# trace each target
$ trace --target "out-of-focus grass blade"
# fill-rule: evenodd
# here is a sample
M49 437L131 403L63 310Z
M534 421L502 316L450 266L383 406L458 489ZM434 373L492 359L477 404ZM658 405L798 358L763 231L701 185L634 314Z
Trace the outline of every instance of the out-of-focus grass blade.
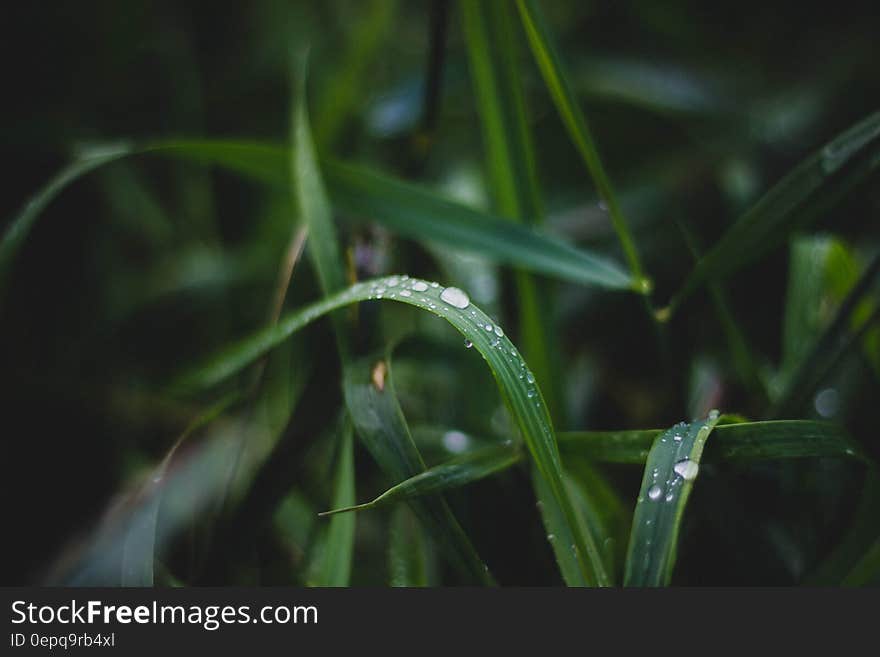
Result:
M804 401L833 368L834 364L852 347L856 345L864 332L871 327L872 322L876 319L877 307L864 309L870 313L847 339L847 328L851 326L855 313L872 287L880 271L880 254L875 256L841 302L833 318L803 358L787 372L786 385L770 414L774 416L786 415L792 413L802 405Z
M632 509L626 507L617 492L592 463L582 458L576 458L566 455L567 483L577 510L583 521L584 530L592 532L595 542L601 549L609 584L614 584L621 577L632 513Z
M353 303L374 299L401 302L421 308L446 320L465 336L487 362L495 378L500 392L527 445L534 464L547 486L551 498L559 507L561 514L559 523L572 533L577 550L576 561L583 580L589 583L605 581L604 567L599 550L590 536L583 535L577 527L572 503L562 481L562 466L551 420L533 376L518 351L495 322L474 305L462 290L447 288L423 280L395 275L358 283L341 292L286 315L274 326L261 330L231 346L206 363L190 370L179 377L174 386L181 388L210 386L234 374L305 326L327 313ZM403 480L419 472L401 470L394 479ZM359 386L372 385L360 379Z
M543 233L506 221L444 198L426 189L358 167L325 161L323 165L324 179L334 205L360 219L376 221L409 238L476 252L488 258L567 281L619 290L637 288L631 276L612 260ZM121 146L89 159L86 163L75 162L37 193L11 222L0 242L0 285L5 281L12 259L41 211L65 186L94 168L122 157L147 154L185 159L223 167L251 179L282 187L288 184L288 150L278 145L255 142L223 140L168 140L127 148Z
M73 181L100 166L118 159L130 153L130 147L121 144L116 146L110 145L106 147L91 149L81 154L65 167L36 194L30 198L4 231L0 243L0 300L4 292L6 281L14 258L37 218L61 190Z
M523 455L512 443L494 446L471 452L430 468L392 487L370 502L352 506L340 506L319 515L332 515L345 512L370 509L416 497L460 487L492 475L509 468L522 460Z
M676 558L678 536L680 525L688 498L699 469L700 460L705 442L718 420L718 411L712 411L706 420L677 424L656 438L649 454L633 519L624 577L624 586L661 586L669 584Z
M705 460L712 461L722 460L743 461L814 457L843 457L864 458L858 446L852 442L841 426L826 422L798 420L751 422L715 426L713 440L706 453ZM652 445L663 430L648 430L585 432L560 432L558 436L560 448L564 454L579 455L598 462L633 464L645 463Z
M520 81L521 74L512 37L511 5L505 0L488 0L479 2L461 2L461 7L470 65L483 131L486 156L495 208L501 216L523 223L536 225L543 219L535 169L533 150ZM552 415L558 418L562 408L561 373L550 348L552 331L547 284L535 280L525 272L517 270L516 279L518 294L519 326L524 352L543 388Z
M361 441L388 477L398 482L425 472L425 465L413 441L395 393L391 373L386 357L373 357L354 361L345 369L343 386L347 407ZM409 504L454 566L472 582L492 583L492 578L444 500L438 497L421 499L410 499Z
M880 581L880 539L878 539L860 559L855 565L852 570L842 582L842 586L856 586L877 585Z
M375 220L400 234L417 240L432 241L477 253L487 258L572 282L615 289L636 289L632 277L611 260L531 229L445 199L417 185L406 183L361 167L327 161L324 165L325 175L334 204L355 216Z
M337 292L344 287L345 275L331 210L325 192L313 145L308 113L306 87L306 62L304 54L298 63L295 85L297 93L293 106L290 163L291 184L299 213L310 237L307 247L322 290L325 295ZM354 549L355 517L343 519L337 518L331 521L324 543L317 583L326 586L345 586L349 583ZM351 424L344 420L338 457L338 467L334 484L333 504L349 505L355 502L354 451ZM335 312L332 316L337 347L344 371L351 367L351 350L347 325L344 318Z
M430 555L427 542L416 517L407 506L397 507L392 515L389 537L388 557L389 583L392 587L424 587L429 585Z
M349 585L354 544L355 518L340 516L331 520L324 545L317 585L322 586L340 587ZM355 481L353 447L353 430L350 421L346 420L342 429L334 483L333 505L343 506L352 504L355 499Z
M192 434L207 425L233 406L241 401L242 395L236 392L225 396L193 420L178 438L161 462L153 471L138 494L143 500L142 506L138 512L131 514L139 521L132 521L122 540L122 561L120 586L154 586L154 566L158 557L157 550L157 522L166 484L169 467L181 446Z
M728 229L722 237L701 259L671 302L669 308L671 313L707 279L722 279L761 256L774 247L794 230L817 218L819 208L824 210L854 186L863 180L880 165L880 112L871 115L842 133L791 171Z
M600 195L606 205L633 276L639 283L641 291L647 293L650 289L650 283L644 279L643 269L634 242L611 185L585 118L577 102L568 76L550 30L537 2L533 0L516 0L520 15L532 52L551 95L571 138L585 163Z

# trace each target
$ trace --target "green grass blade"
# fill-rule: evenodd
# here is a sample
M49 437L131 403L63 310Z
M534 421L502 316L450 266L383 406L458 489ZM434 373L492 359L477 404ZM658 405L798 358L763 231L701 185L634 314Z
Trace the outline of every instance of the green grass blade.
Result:
M94 149L81 155L55 175L43 188L30 198L8 226L0 239L0 300L4 294L6 282L16 254L22 245L36 220L54 198L68 185L75 180L103 165L126 156L131 151L124 144L100 149Z
M293 105L290 163L291 183L299 214L310 235L307 248L324 296L344 288L344 271L331 208L325 192L312 140L307 104L306 85L306 63L304 55L299 63L296 80L297 98ZM349 582L354 551L355 517L333 519L327 532L318 583L329 586L346 586ZM334 505L351 505L355 502L354 449L351 424L346 421L342 432L333 500ZM334 312L332 316L337 347L344 371L351 367L351 349L345 318Z
M864 458L863 454L841 426L826 422L802 420L785 420L716 425L705 459L711 461L727 460L734 461L746 461L814 457L845 457ZM646 462L651 447L663 430L653 429L629 431L578 432L559 432L558 437L563 454L578 455L599 462L630 464L641 464Z
M431 568L431 557L426 539L415 515L405 506L397 507L392 515L389 539L388 556L389 584L393 587L425 587L429 585L429 572Z
M710 250L706 252L671 302L669 308L671 313L708 279L721 280L760 257L785 239L795 228L802 227L819 215L818 209L824 210L880 166L880 112L876 112L839 135L796 167L759 200L753 207L736 221Z
M527 123L516 53L512 36L511 6L504 0L488 0L477 2L461 2L461 8L472 77L477 98L494 205L500 215L522 223L538 224L543 218L535 168L532 141ZM519 326L523 350L537 378L541 383L552 415L557 418L562 409L561 373L550 349L552 330L548 286L519 270L516 276L519 306Z
M338 506L331 511L323 512L319 515L333 515L346 512L371 509L401 501L463 486L480 480L507 469L521 461L523 456L519 450L511 443L486 448L468 453L428 469L395 485L370 502L352 506Z
M412 437L398 402L387 360L382 358L366 358L353 362L345 368L343 385L346 403L360 439L387 477L395 481L405 480L424 472L425 465ZM491 576L446 503L441 497L418 499L409 498L408 503L454 566L471 582L493 583Z
M636 289L632 278L613 261L592 252L574 247L564 241L445 199L417 185L406 183L361 167L326 161L323 168L334 205L354 216L374 220L403 236L424 241L431 241L480 254L486 258L571 282L614 289Z
M857 311L880 273L880 255L876 255L843 299L833 318L815 341L808 353L794 366L789 366L784 388L777 403L771 411L771 416L793 413L803 402L829 372L837 360L859 341L860 334L867 330L876 318L877 306L873 310L874 315L869 316L848 339L846 333ZM872 313L870 308L865 309Z
M606 580L600 554L591 537L585 536L577 529L571 500L562 483L562 468L552 424L540 391L520 354L498 326L459 290L437 286L425 281L399 276L391 276L355 284L344 291L321 300L284 316L276 326L263 329L231 346L204 364L190 370L179 377L173 386L181 389L214 385L231 376L305 326L327 313L350 304L373 299L405 303L430 312L446 320L467 338L488 363L501 394L523 436L533 461L561 512L560 524L564 524L572 532L577 550L578 568L586 582L594 583ZM418 472L404 472L395 479L402 480Z
M685 507L699 469L699 465L705 442L718 420L718 411L712 411L707 420L676 424L656 438L649 454L633 519L624 577L624 586L661 586L669 584L676 559L678 534Z
M620 290L636 288L631 277L614 261L551 236L498 218L444 198L424 188L355 166L323 161L322 168L333 205L357 218L375 221L406 237L479 253L487 258L566 281ZM289 185L288 149L269 143L228 140L165 140L130 148L119 147L84 164L73 163L36 194L12 220L0 243L0 286L6 279L12 259L43 208L67 185L96 167L127 156L146 155L178 158L221 167L253 180L280 187Z
M634 278L641 282L644 277L643 269L629 228L623 215L609 178L604 168L586 120L578 104L560 55L538 3L534 0L516 0L520 15L532 52L558 111L569 134L586 165L600 196L608 207L612 222ZM649 284L645 281L641 286L646 293L649 289Z
M328 530L317 583L318 586L342 587L349 584L354 547L355 517L340 516L331 520ZM355 499L355 481L353 447L353 431L350 421L345 421L341 434L337 467L335 475L333 501L334 506L343 506L352 504Z

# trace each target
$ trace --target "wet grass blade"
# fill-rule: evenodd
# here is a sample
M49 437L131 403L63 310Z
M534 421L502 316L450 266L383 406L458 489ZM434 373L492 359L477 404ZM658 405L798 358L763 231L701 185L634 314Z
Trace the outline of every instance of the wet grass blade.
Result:
M359 219L375 221L406 237L425 242L435 242L458 249L479 253L489 259L570 282L620 290L636 289L631 276L612 260L546 234L520 226L447 199L427 189L355 166L323 161L322 169L333 205ZM138 155L176 158L222 167L245 177L282 188L289 184L288 148L268 143L226 140L167 140L131 147L109 149L85 162L74 162L35 195L11 222L0 243L0 286L6 281L13 258L42 210L67 185L97 167L121 158Z
M412 439L409 429L398 402L387 357L365 357L345 367L343 387L347 407L361 441L387 476L394 481L405 480L423 473L426 468L421 456ZM409 498L408 503L438 544L453 566L471 582L493 583L491 576L445 501L440 497L418 499ZM355 514L340 514L351 517Z
M344 291L321 300L284 316L276 326L261 330L224 350L209 361L182 374L172 386L181 389L209 386L221 382L285 340L291 335L327 313L350 304L374 299L408 304L432 313L446 320L468 339L489 365L502 396L527 445L534 464L549 492L549 496L559 508L561 514L554 522L571 532L577 549L576 563L584 582L593 583L605 581L604 567L599 550L590 536L586 536L578 529L571 501L562 481L562 466L551 421L539 388L518 351L495 322L474 305L461 290L439 286L426 281L400 276L391 276L355 284ZM418 472L402 472L395 480L402 480ZM558 534L562 529L548 527L548 532Z
M354 546L355 518L341 516L331 520L324 545L317 585L321 586L340 587L349 585ZM353 446L353 430L350 421L345 420L340 439L337 468L335 474L333 504L343 506L352 504L355 499L355 480Z
M495 209L502 216L521 223L536 225L543 219L534 160L533 146L522 93L517 55L512 35L511 5L504 0L491 0L483 2L462 2L461 7L471 72L481 120L486 162ZM550 305L551 297L546 282L536 280L526 272L516 271L516 285L518 293L519 327L523 350L543 388L552 416L559 418L562 410L561 371L550 348L552 331Z
M624 576L624 585L641 587L669 585L675 563L679 529L689 495L696 477L705 442L718 421L718 411L712 411L707 420L676 424L655 439L648 457L633 519Z
M715 245L705 253L670 304L669 309L671 313L708 279L721 280L758 258L780 243L795 229L818 217L820 210L825 210L880 166L880 112L871 115L842 133L795 168L767 193L747 212L735 222Z
M511 443L480 449L455 458L426 470L395 485L370 502L352 506L338 506L331 511L321 512L321 516L332 515L346 512L371 509L401 501L463 486L485 478L509 468L522 460L524 455Z
M537 2L533 0L517 0L517 4L530 47L556 107L571 138L586 165L601 198L607 206L615 230L634 278L639 282L644 278L643 269L634 241L600 157L586 120L579 106L551 32ZM649 292L649 285L646 281L642 283L642 292Z
M861 451L841 426L826 422L799 420L749 422L733 424L720 424L713 430L713 439L707 450L705 461L748 461L816 457L841 457L864 458ZM558 437L563 454L578 455L599 462L630 464L645 463L652 445L663 430L650 430L587 432L559 432Z

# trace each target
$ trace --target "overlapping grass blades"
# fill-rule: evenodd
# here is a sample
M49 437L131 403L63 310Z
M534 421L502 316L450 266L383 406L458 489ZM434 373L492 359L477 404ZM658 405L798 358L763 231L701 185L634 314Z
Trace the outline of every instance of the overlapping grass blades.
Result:
M276 326L263 329L229 347L207 362L186 372L176 381L176 386L186 388L210 386L228 378L311 322L332 311L350 304L375 299L404 303L418 307L445 319L469 340L486 361L492 371L502 397L507 405L528 448L543 485L547 486L551 501L558 505L560 514L554 521L560 527L551 533L559 535L563 531L571 532L576 551L575 559L582 582L594 583L607 581L599 550L590 536L584 536L577 526L571 501L562 481L562 467L551 421L539 389L518 351L495 322L468 300L464 308L465 297L447 292L446 297L455 299L458 305L449 304L441 298L445 288L423 280L396 275L355 284L344 291L283 316ZM404 479L413 473L407 473L397 479Z
M635 288L632 278L612 260L535 230L520 226L447 199L425 188L359 167L325 160L321 166L332 204L357 219L376 221L405 237L476 252L488 258L567 281L619 290ZM288 149L276 144L233 140L162 140L135 146L123 145L92 152L76 160L33 196L12 220L0 240L0 285L4 285L15 255L43 209L69 184L98 167L126 157L145 155L182 159L221 167L251 179L282 188L289 184Z
M330 511L324 512L320 515L333 515L339 513L371 509L406 500L463 486L500 472L520 462L524 456L513 443L498 445L472 451L430 468L395 485L370 502L347 507L339 506Z
M704 458L711 460L732 460L741 461L817 457L839 457L864 459L863 452L849 437L841 426L826 422L803 420L747 422L731 424L720 424L713 430L713 439ZM564 454L578 455L600 462L630 464L645 464L652 445L663 430L647 430L586 432L558 432L560 448Z

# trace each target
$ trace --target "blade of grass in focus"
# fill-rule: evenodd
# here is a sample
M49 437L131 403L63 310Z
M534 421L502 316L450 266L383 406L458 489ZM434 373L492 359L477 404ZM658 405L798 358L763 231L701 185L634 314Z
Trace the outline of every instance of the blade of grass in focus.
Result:
M655 439L647 460L632 525L624 577L624 585L640 587L669 585L675 563L679 529L689 495L699 470L700 460L705 442L718 420L718 411L711 411L707 420L676 424Z
M333 515L341 513L371 509L413 498L460 487L493 475L509 468L521 461L524 455L511 443L476 450L432 467L393 486L370 502L351 506L337 505L333 510L324 512L318 515Z
M671 314L708 279L721 280L765 254L798 228L818 218L820 210L824 211L872 173L880 164L880 112L871 115L840 134L796 167L762 197L752 208L739 218L703 256L665 310Z
M554 522L572 535L576 551L575 559L580 579L589 584L607 581L600 552L591 537L583 535L577 526L572 503L562 481L562 468L551 420L533 377L519 353L498 325L472 303L464 292L417 279L396 275L355 284L344 291L288 314L280 320L277 326L261 330L225 349L205 363L187 370L171 386L181 390L206 387L221 382L285 340L295 332L329 312L353 303L375 299L413 305L443 318L455 327L487 361L503 398L524 439L550 499L560 511ZM395 478L401 480L417 472L406 472Z

